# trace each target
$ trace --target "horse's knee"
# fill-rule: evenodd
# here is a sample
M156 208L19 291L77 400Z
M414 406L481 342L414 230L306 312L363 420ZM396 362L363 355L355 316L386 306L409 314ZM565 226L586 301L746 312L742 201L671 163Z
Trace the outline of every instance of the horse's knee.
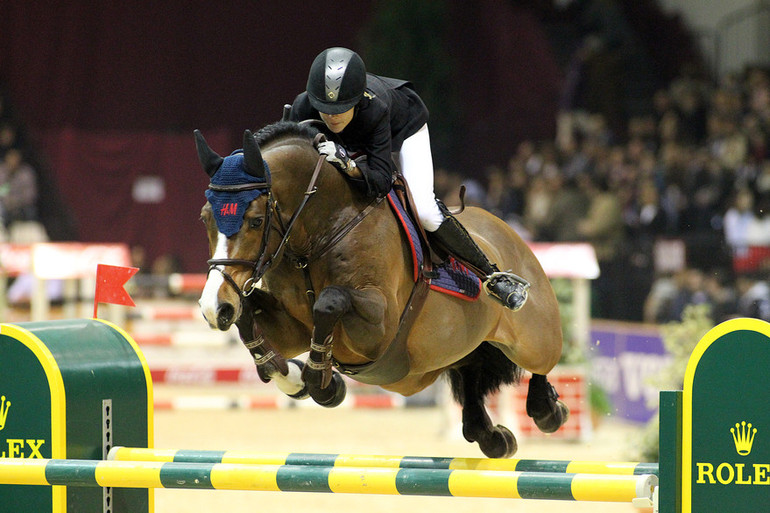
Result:
M351 309L351 297L348 291L341 287L331 286L322 290L319 294L313 306L313 317L316 324L320 322L332 320L335 321L343 314L347 312Z
M372 288L357 290L349 290L351 301L351 309L341 319L346 333L356 342L357 348L362 354L369 356L375 355L385 333L386 325L386 299L379 290Z
M355 311L358 317L371 324L378 324L382 323L385 313L386 303L388 303L380 290L372 288L350 291L352 302L352 307Z

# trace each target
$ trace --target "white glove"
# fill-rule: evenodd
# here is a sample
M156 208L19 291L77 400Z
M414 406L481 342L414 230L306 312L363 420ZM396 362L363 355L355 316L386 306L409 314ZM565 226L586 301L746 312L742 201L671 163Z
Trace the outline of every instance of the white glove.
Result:
M349 157L347 152L344 147L332 141L325 141L318 144L318 153L326 156L326 160L345 173L349 173L351 169L356 167L355 161Z

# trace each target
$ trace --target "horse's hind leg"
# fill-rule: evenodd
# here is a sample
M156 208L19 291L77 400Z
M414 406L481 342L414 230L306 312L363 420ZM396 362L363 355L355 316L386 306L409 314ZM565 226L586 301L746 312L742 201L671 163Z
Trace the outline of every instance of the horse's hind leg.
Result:
M559 429L569 418L569 409L562 401L558 400L558 395L554 388L547 380L546 375L533 374L530 380L526 404L527 415L531 417L538 428L545 433L552 433Z
M497 349L485 342L473 352L448 371L448 374L454 397L462 407L463 436L470 442L478 442L481 450L487 457L494 458L510 457L517 451L517 443L512 433L505 427L501 425L494 426L485 408L484 401L486 395L499 389L500 385L514 383L518 377L519 369Z

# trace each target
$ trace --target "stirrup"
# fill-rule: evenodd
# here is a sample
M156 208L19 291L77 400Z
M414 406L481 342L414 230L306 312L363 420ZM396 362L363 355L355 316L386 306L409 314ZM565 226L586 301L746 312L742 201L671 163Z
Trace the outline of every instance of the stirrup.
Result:
M509 271L496 271L486 277L484 284L484 289L488 295L492 296L508 308L514 311L520 310L524 305L528 298L528 291L531 285L528 281Z

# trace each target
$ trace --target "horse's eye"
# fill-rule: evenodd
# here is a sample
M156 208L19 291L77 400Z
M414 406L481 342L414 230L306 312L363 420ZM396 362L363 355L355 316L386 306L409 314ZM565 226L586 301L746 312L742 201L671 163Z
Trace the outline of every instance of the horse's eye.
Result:
M250 228L255 229L261 227L264 221L264 218L260 217L250 219L249 224Z

